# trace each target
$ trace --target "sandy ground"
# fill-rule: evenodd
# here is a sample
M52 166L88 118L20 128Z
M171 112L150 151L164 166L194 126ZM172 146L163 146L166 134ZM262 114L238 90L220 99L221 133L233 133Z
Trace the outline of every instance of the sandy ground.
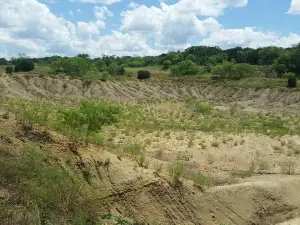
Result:
M115 214L120 214L134 219L138 221L146 221L156 224L165 224L246 225L250 224L257 225L293 225L300 224L300 199L299 195L300 183L300 164L298 151L300 147L300 137L287 135L279 138L272 138L265 135L248 133L234 134L221 134L194 132L191 144L188 132L178 131L172 131L168 137L162 135L137 133L133 136L126 136L120 131L116 130L114 143L122 145L121 141L128 139L134 143L139 141L146 143L148 138L152 141L145 147L147 164L146 168L138 165L136 161L129 157L119 157L111 152L96 146L78 146L78 151L75 156L68 147L70 140L56 133L51 134L55 142L43 146L57 149L57 154L63 159L67 156L90 168L93 174L91 188L103 189L103 183L109 194L105 198L110 202L102 210ZM122 83L113 82L85 84L78 80L46 78L35 77L31 78L19 75L14 78L0 77L0 91L2 95L21 98L34 98L38 96L58 95L68 97L87 97L104 98L121 101L127 101L153 97L169 99L170 98L193 97L212 100L221 102L216 109L223 110L229 110L231 102L241 105L245 111L256 113L273 111L287 113L296 112L300 107L300 93L265 89L238 89L200 85L172 83L148 83L129 81ZM202 191L195 187L190 179L184 179L182 186L178 187L173 184L168 175L168 166L179 158L186 163L187 175L192 172L200 172L211 176L214 180L214 185ZM0 147L14 148L29 140L27 136L22 137L14 135L20 129L13 119L2 119L0 114ZM162 164L163 168L159 173L155 172L157 164ZM0 187L0 199L7 192ZM110 163L107 168L102 165L108 158ZM12 131L2 130L6 127Z

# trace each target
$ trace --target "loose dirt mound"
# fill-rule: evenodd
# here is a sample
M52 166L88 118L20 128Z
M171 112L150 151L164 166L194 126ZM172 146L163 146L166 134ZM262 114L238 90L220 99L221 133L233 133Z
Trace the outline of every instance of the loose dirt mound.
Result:
M193 97L199 98L203 97L206 99L234 101L236 102L240 101L255 106L264 107L270 104L277 108L281 106L297 107L300 100L300 92L292 92L287 90L271 89L262 89L229 87L212 85L200 82L158 81L141 82L137 81L103 82L85 82L75 79L61 78L43 77L24 75L19 74L12 78L3 75L0 78L0 91L3 95L25 98L31 98L39 96L55 95L69 97L80 97L103 98L115 100L135 100L149 98L170 98Z

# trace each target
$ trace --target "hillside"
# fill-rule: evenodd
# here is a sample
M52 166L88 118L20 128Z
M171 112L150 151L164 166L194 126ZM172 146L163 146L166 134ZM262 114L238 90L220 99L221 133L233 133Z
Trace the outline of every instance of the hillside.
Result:
M94 213L98 216L110 214L129 218L139 224L168 224L239 225L256 224L297 225L300 217L300 199L298 193L300 186L299 140L300 123L297 113L300 107L300 92L279 88L249 88L235 87L198 81L158 80L143 82L131 80L126 81L84 82L75 79L51 77L41 77L19 74L12 77L4 76L0 77L1 104L0 109L0 137L1 165L5 169L1 172L0 193L0 216L1 224L39 224L38 209L28 209L23 204L24 199L18 195L19 189L13 185L14 180L9 178L18 175L14 162L18 163L23 168L22 158L18 161L20 156L26 153L27 146L33 144L34 154L46 153L43 163L34 165L59 166L74 174L74 179L83 186L79 196L94 196L93 201L89 200L84 206L90 213ZM106 140L99 144L75 140L55 128L60 109L77 107L80 99L98 102L105 100L120 107L122 112L119 123L103 127L101 133ZM94 224L92 223L76 223L66 219L70 214L55 208L61 214L56 219L56 224ZM184 167L178 181L170 173L170 167L176 168L181 162ZM8 216L7 212L12 209L13 216ZM43 118L47 113L47 122ZM28 127L26 123L34 124Z

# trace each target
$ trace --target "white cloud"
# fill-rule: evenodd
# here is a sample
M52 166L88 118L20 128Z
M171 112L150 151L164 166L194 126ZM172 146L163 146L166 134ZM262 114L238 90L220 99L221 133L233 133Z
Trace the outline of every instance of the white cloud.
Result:
M164 3L161 3L161 7L147 7L142 5L135 9L126 11L121 14L122 18L122 24L121 29L129 32L133 34L143 36L156 41L156 45L161 47L166 46L171 46L175 49L182 49L183 46L187 46L190 40L197 36L202 36L220 27L219 23L215 19L211 18L203 20L198 19L195 13L191 12L187 12L183 13L177 9L177 5L168 5Z
M207 16L212 16L216 17L221 15L222 14L224 9L230 7L243 7L247 5L248 1L249 0L180 0L179 2L174 5L173 5L176 10L181 13L195 13L196 15Z
M95 35L99 35L100 33L100 29L104 28L105 27L105 23L103 21L99 20L98 21L82 22L77 22L77 33L79 37L83 39L86 38L91 38Z
M300 43L300 35L294 34L295 33L291 33L286 37L282 37L274 42L274 45L276 46L285 47L283 48L291 47L293 45Z
M292 0L291 3L290 9L289 9L288 13L293 14L300 14L300 0Z
M227 29L221 28L221 29L211 33L209 37L202 40L199 44L209 46L219 46L226 49L238 46L242 47L246 47L257 48L259 47L270 46L289 47L300 42L300 36L295 34L291 34L286 37L279 37L276 33L272 32L268 32L258 31L251 27L247 27L243 29Z
M71 10L69 10L69 13L72 17L74 14L75 13Z
M80 21L73 23L60 16L54 15L45 4L41 3L37 0L0 0L0 57L9 57L21 52L36 57L57 54L70 56L85 52L94 57L98 57L104 54L129 55L153 55L172 50L184 49L192 45L219 45L224 48L239 46L259 47L269 45L287 47L300 42L300 36L293 33L283 37L271 32L260 31L254 28L248 27L240 29L226 29L213 17L222 14L223 9L227 7L242 7L248 2L244 0L202 0L203 6L193 5L199 0L181 0L177 3L172 5L161 3L160 7L149 7L142 5L122 13L122 23L119 31L114 30L109 34L103 35L102 31L105 27L104 19L112 14L106 6L94 6L95 21ZM197 15L211 15L200 20ZM70 15L76 11L69 11Z
M134 2L130 2L128 6L130 8L134 9L138 7L140 5Z
M122 1L120 0L70 0L68 1L75 2L89 3L98 4L100 3L108 5L116 3Z
M100 6L95 6L94 11L95 17L98 19L105 19L106 17L107 16L112 17L113 15L113 13L109 10L108 9L106 6L98 7Z
M143 38L133 35L114 31L109 35L101 36L101 29L105 28L105 24L102 20L90 21L79 21L75 24L51 13L47 6L35 0L12 0L8 1L4 0L0 0L0 50L1 48L0 56L8 57L16 55L19 51L35 57L55 54L72 56L81 52L87 52L92 56L98 57L104 53L116 54L120 55L129 54L133 55L140 54L154 54L158 52L151 49Z

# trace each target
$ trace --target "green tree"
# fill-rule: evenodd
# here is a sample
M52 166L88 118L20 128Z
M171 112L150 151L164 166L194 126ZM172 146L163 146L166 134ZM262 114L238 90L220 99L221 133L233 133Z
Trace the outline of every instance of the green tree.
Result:
M237 64L230 62L225 62L222 64L218 65L213 69L212 73L215 75L217 75L224 79L241 79L243 78L252 76L256 74L257 72L256 66L255 66L248 64Z
M198 66L192 61L188 60L180 62L178 65L173 66L171 69L171 74L174 76L179 76L192 75L196 75L200 70Z
M31 59L27 58L21 58L23 59L18 59L18 60L15 66L15 72L28 72L33 70L35 66L33 61Z
M287 68L285 64L278 63L280 62L276 60L273 64L272 66L273 68L276 72L279 78L280 76L280 78L283 77L284 73L287 72Z
M171 66L172 64L171 60L165 60L163 63L163 68L164 70L168 70Z
M100 59L95 62L96 68L97 68L99 72L107 71L108 69L107 65L106 64L103 60Z
M196 56L192 54L189 54L186 58L186 60L189 60L195 62L196 60Z
M63 124L66 129L71 130L75 134L80 133L85 133L85 135L89 135L94 133L100 131L104 125L109 125L115 123L119 121L118 117L120 110L118 107L104 102L100 103L96 103L86 100L81 102L79 108L70 109L61 111L63 118Z
M213 72L212 70L213 75L217 75L221 77L222 78L230 78L234 72L234 68L235 64L231 62L225 62L222 64L218 65L214 67Z

